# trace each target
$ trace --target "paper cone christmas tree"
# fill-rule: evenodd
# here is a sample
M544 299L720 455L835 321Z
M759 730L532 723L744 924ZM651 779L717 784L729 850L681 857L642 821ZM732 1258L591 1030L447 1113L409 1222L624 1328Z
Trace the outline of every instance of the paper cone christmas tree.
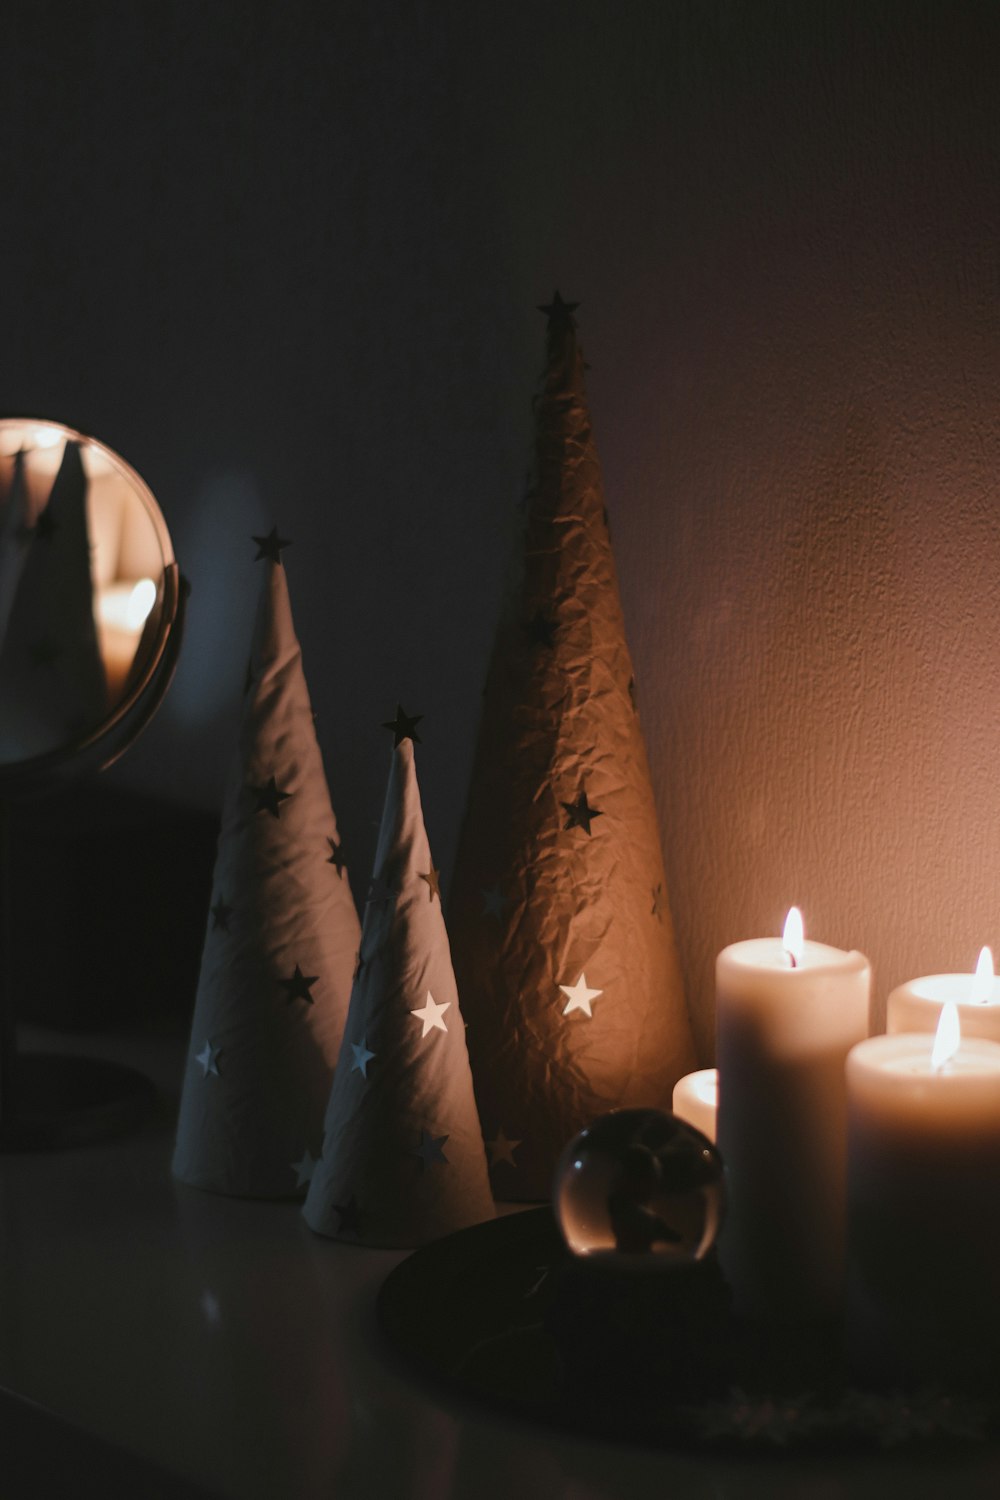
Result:
M527 514L522 575L497 632L452 888L449 918L479 1110L490 1152L493 1192L503 1199L547 1199L559 1150L575 1132L612 1107L670 1107L673 1083L694 1063L690 1027L676 953L655 809L635 692L573 311L557 294L548 308L548 357L543 389L536 403L537 475Z
M4 525L4 554L19 542L25 550L19 568L11 558L4 563L4 576L17 586L12 599L5 600L6 623L0 648L0 753L6 758L28 758L68 743L100 724L108 712L106 680L98 646L94 613L87 508L87 480L78 445L68 441L48 499L27 528L22 521L11 537L16 509L22 509L23 458L15 472L15 490L9 522Z
M0 651L2 651L7 622L16 592L25 556L28 526L23 449L0 460Z
M414 722L398 711L397 736L366 912L360 957L343 1044L327 1111L322 1158L314 1171L303 1212L308 1224L319 1233L372 1245L410 1247L493 1216L493 1203L438 883L423 820L411 739Z
M280 553L285 544L275 532L257 540L265 573L249 669L236 761L226 794L213 881L213 902L205 941L183 1089L173 1169L179 1179L194 1186L234 1195L270 1197L294 1195L307 1182L308 1166L321 1144L323 1115L343 1031L360 931L323 769Z

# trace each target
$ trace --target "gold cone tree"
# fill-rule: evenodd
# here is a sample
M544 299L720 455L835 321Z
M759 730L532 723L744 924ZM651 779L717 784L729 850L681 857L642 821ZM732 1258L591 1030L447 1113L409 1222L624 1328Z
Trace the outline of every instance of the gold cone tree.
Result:
M468 1026L468 1044L496 1197L525 1200L548 1198L558 1154L570 1136L600 1114L617 1107L670 1107L673 1083L694 1063L691 1032L676 952L654 801L637 704L573 311L557 294L548 307L547 368L536 406L536 476L527 511L522 572L499 625L484 696L482 718L448 910L456 974Z
M275 531L257 540L264 574L246 686L238 748L225 799L173 1161L174 1175L190 1185L237 1196L282 1197L302 1191L322 1138L322 1120L344 1027L360 930L321 759L281 555L284 544Z
M440 900L439 875L432 862L414 765L411 721L398 710L397 735L365 917L361 951L346 1030L326 1116L322 1159L314 1170L303 1212L316 1232L369 1245L411 1247L493 1216L494 1210L470 1070L463 1021Z

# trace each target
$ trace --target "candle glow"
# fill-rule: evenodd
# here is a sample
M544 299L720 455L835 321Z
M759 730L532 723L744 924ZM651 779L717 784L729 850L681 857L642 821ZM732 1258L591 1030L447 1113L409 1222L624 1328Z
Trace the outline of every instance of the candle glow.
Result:
M100 651L108 686L109 701L116 703L123 690L134 662L145 624L156 603L158 588L151 577L120 579L95 590L94 608Z
M978 1004L987 1004L992 997L995 976L992 953L988 946L984 946L980 952L974 977L969 996L969 1003Z
M99 624L128 630L137 633L141 630L156 601L157 590L155 582L147 577L134 582L125 582L109 585L97 591L96 607Z
M931 1068L934 1073L940 1073L954 1057L961 1043L961 1030L957 1006L953 1001L943 1006L935 1035L931 1056Z
M801 963L804 952L804 929L802 916L800 910L793 905L789 910L784 925L782 940L782 945L789 958L792 967L798 967Z
M938 1026L942 1007L951 1001L957 1005L962 1035L966 1038L983 1038L1000 1042L1000 994L994 974L993 956L989 946L981 949L974 975L968 971L927 975L907 981L891 991L887 1003L887 1034L922 1033L933 1034Z

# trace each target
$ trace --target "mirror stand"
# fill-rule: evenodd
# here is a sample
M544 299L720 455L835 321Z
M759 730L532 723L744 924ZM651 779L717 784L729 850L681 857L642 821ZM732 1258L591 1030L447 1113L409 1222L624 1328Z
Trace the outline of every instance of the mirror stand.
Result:
M42 1150L85 1144L131 1129L146 1115L156 1097L152 1083L142 1074L110 1061L94 1057L20 1051L17 1040L12 911L13 877L11 804L0 796L0 1151Z
M18 1042L13 892L16 870L13 823L15 805L23 805L25 791L38 794L60 783L59 765L49 764L44 775L25 777L15 766L8 777L0 776L0 1152L47 1150L92 1143L135 1128L150 1111L157 1097L152 1082L136 1070L99 1057L20 1050ZM128 711L115 721L115 733L100 754L100 766L104 770L134 742L156 712L174 674L181 645L188 587L174 564L166 571L165 587L173 626L152 680L128 705ZM5 781L15 789L15 794L6 794Z

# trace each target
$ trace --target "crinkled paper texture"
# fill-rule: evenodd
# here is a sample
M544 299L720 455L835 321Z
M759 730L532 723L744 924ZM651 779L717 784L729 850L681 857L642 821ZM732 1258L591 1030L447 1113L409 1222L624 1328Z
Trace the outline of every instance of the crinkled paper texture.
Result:
M319 1153L324 1111L345 1022L360 928L347 876L329 862L331 840L338 841L282 565L268 561L251 659L252 682L244 708L237 755L226 794L211 897L233 908L226 927L209 917L183 1089L173 1169L178 1178L197 1187L235 1195L278 1197L296 1193L301 1160ZM251 788L266 784L271 776L289 797L280 803L278 818L259 810ZM310 999L289 999L283 984L298 965L303 976L316 976ZM217 1076L196 1061L208 1042L217 1054Z
M600 471L584 392L583 362L570 319L550 320L547 381L536 405L537 475L526 523L523 575L498 626L449 907L456 974L468 1024L468 1044L484 1133L518 1141L513 1166L498 1153L491 1170L495 1195L514 1199L546 1199L559 1152L574 1132L613 1107L670 1107L673 1083L694 1064L690 1027L674 941L658 828L604 504ZM592 1017L577 1009L566 1015L561 985L574 986L581 975L602 994L592 1002ZM564 803L576 803L581 792L602 815L585 828L568 827ZM484 894L496 890L504 902L499 917Z
M464 1025L440 900L421 876L433 870L409 738L394 750L375 863L376 883L391 886L393 896L367 904L362 943L363 966L354 987L347 1025L326 1119L323 1156L313 1175L304 1210L307 1222L318 1232L373 1245L411 1247L494 1216L494 1209L466 1046ZM424 1007L428 991L438 1006L449 1006L443 1017L448 1031L433 1028L423 1037L423 1022L411 1012ZM448 1137L440 1147L447 1161L423 1162L416 1152L424 1136ZM372 1054L366 1077L354 1064L352 1045L363 1042Z

